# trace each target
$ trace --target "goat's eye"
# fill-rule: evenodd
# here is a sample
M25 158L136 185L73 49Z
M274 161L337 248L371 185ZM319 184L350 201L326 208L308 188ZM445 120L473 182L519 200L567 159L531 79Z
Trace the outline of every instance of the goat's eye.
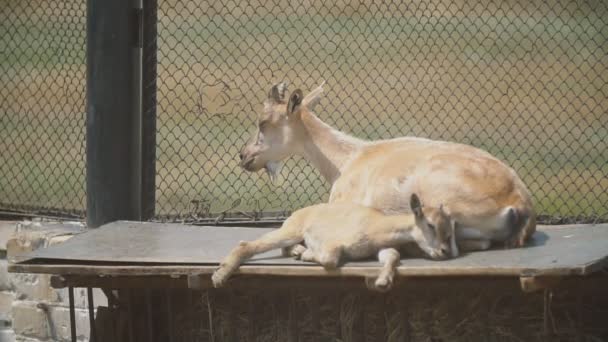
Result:
M263 144L264 138L263 134L260 129L257 134L257 136L256 141L255 141L257 145L259 145Z

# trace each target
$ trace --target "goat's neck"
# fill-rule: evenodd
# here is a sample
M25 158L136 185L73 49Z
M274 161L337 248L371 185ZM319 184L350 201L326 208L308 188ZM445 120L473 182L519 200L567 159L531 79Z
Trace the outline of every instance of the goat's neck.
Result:
M299 154L312 163L320 172L323 177L332 185L341 174L345 165L365 142L337 130L322 121L312 113L304 110L301 117L305 133L305 137Z

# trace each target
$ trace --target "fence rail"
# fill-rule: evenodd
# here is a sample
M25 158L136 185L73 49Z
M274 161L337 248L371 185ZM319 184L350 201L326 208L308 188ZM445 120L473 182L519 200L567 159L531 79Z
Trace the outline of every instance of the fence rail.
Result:
M263 174L246 173L238 167L238 152L253 129L255 120L270 85L281 80L289 81L291 88L311 89L325 79L327 91L316 113L335 127L362 138L375 139L411 135L462 142L485 149L512 165L532 191L536 206L544 223L608 221L608 3L599 1L457 1L437 0L408 2L372 1L307 1L298 7L289 2L239 1L191 1L159 0L157 13L156 92L149 81L146 102L155 101L157 117L156 130L156 196L155 219L199 223L253 221L276 222L298 207L326 200L329 188L310 165L296 158L289 159L275 185ZM6 3L0 10L0 47L0 106L0 210L84 216L85 64L85 3L73 1L58 3L32 0Z

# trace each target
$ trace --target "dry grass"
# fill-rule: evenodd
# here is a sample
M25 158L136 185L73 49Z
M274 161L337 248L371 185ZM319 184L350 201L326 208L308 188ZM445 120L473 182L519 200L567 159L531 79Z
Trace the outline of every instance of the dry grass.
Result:
M372 139L411 135L464 142L487 149L512 165L533 191L539 212L556 217L583 216L608 218L608 97L605 92L608 81L606 26L601 19L606 7L592 8L587 4L568 4L438 1L391 4L375 1L329 3L310 0L305 7L284 3L260 5L229 2L161 1L159 31L158 161L157 198L159 215L191 216L193 200L205 203L203 216L227 210L284 212L326 199L328 189L313 169L297 159L288 162L278 185L270 185L265 175L245 173L238 168L236 155L250 132L270 83L287 78L293 86L309 90L325 78L329 88L318 112L321 118L355 135ZM0 25L13 33L0 38L9 48L6 58L1 58L0 91L5 100L0 105L0 149L11 152L0 154L2 202L35 207L84 209L84 38L69 33L84 26L60 16L44 17L49 3L40 2L33 16L17 5L7 6L9 15Z
M170 333L175 342L194 340L202 341L391 341L602 341L608 339L608 329L604 324L608 301L605 290L592 282L605 283L605 279L572 280L546 293L540 292L529 294L521 292L516 279L510 278L456 278L439 281L414 279L411 284L403 284L389 293L382 295L340 284L340 279L331 287L312 289L305 286L289 289L281 286L281 280L277 279L273 288L255 288L236 290L185 291L177 290L163 293L155 316L154 333L166 340ZM171 308L167 312L164 302L171 295ZM172 318L172 328L166 327L167 316Z
M324 79L328 82L326 95L317 114L323 119L352 134L372 139L411 135L469 143L487 149L512 165L532 188L540 212L557 217L607 215L608 116L602 114L608 103L602 88L608 78L607 66L601 59L607 42L592 10L584 6L570 17L571 7L561 4L554 8L545 4L482 3L476 5L437 1L404 6L374 2L343 2L329 6L313 1L304 13L284 2L261 9L231 2L210 4L202 13L198 3L168 3L160 10L167 15L161 22L160 87L159 106L165 133L161 132L159 163L161 183L157 193L162 213L188 215L187 202L192 199L209 202L212 213L229 209L234 202L242 199L240 209L250 210L260 203L264 211L290 210L326 199L327 187L305 163L289 162L279 186L271 185L263 174L251 175L239 170L236 156L253 125L269 84L287 78L295 88L311 89ZM200 97L210 111L192 117ZM229 101L225 108L211 100L224 91ZM193 162L200 173L188 173ZM550 17L553 10L561 14L558 18ZM162 35L162 26L171 31ZM185 126L171 128L174 122ZM583 47L574 53L575 45Z

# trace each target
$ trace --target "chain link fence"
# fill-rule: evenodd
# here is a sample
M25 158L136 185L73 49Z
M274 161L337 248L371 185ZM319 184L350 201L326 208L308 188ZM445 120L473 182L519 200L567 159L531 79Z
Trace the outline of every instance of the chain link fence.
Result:
M0 213L15 212L39 215L83 217L85 210L85 89L86 1L50 1L34 0L20 1L2 0L0 4Z
M326 200L329 188L309 164L295 158L287 163L276 185L264 174L250 174L238 168L238 153L253 129L270 85L286 79L292 89L311 90L325 79L326 93L316 113L323 120L355 136L372 139L410 135L461 142L488 150L515 168L533 192L536 205L545 222L584 222L608 219L608 3L600 1L396 1L305 1L301 4L282 1L159 1L157 204L158 218L190 221L281 218L296 208Z
M158 90L156 219L192 222L243 220L279 220L296 208L326 200L329 187L309 164L297 158L289 159L275 185L263 174L250 174L238 168L238 152L254 129L255 120L271 84L287 79L292 89L310 90L326 80L326 93L316 112L323 121L358 137L373 139L412 135L467 143L487 150L513 166L529 186L545 222L585 222L608 219L608 3L599 1L477 1L351 2L307 1L297 5L287 2L184 1L160 0L158 6ZM0 211L83 217L85 208L85 85L86 3L81 1L27 1L1 1L0 21Z

